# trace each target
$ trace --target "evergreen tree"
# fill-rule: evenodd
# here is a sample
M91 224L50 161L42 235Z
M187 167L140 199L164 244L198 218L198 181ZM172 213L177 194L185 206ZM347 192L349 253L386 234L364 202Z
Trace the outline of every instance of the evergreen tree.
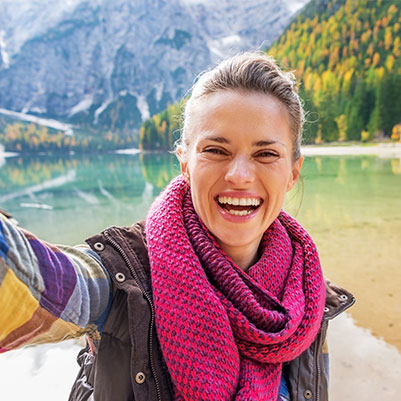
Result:
M384 97L383 82L380 82L376 90L375 99L375 104L368 123L367 128L369 133L371 137L381 137L384 133L383 129L384 123Z

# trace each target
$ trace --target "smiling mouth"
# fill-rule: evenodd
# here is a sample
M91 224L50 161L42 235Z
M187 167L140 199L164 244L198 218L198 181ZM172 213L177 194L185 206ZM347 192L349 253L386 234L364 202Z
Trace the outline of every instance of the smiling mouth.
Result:
M250 214L257 210L263 202L263 200L259 198L242 198L232 197L218 196L216 200L220 207L230 214L237 216L245 216Z

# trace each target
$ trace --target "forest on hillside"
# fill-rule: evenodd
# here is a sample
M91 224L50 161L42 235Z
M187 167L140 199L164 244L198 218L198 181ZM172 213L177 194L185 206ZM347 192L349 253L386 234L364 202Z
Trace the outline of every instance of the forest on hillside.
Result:
M306 135L308 142L381 139L397 133L395 126L401 122L401 1L341 0L331 0L322 12L313 14L315 3L310 3L303 13L298 16L280 38L267 52L280 61L283 67L293 69L300 83L299 90L305 102L306 109L310 111L310 121L317 120L315 124L308 124Z
M271 55L287 70L293 70L299 82L299 93L304 100L307 113L307 123L305 129L305 143L313 143L340 141L359 141L382 140L391 137L396 140L400 140L401 124L401 1L343 0L330 0L326 2L312 0L295 19L279 39L266 52ZM177 118L181 108L173 104L168 110L145 121L141 128L140 145L142 149L171 149L172 130L178 129Z

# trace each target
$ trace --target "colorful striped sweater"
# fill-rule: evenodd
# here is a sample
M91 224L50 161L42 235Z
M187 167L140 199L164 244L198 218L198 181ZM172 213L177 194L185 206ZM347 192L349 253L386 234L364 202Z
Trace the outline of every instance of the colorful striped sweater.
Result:
M27 345L60 341L65 339L74 338L87 334L95 338L99 337L107 312L111 297L111 284L107 274L86 246L79 247L57 246L39 240L32 234L20 228L0 213L0 353Z

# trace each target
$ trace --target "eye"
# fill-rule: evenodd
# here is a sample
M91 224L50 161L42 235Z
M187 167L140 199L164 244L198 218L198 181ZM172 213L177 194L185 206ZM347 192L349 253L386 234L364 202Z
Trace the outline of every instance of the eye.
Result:
M254 157L262 161L263 162L268 163L274 161L278 159L280 155L275 151L271 150L264 150L255 154Z
M227 151L224 150L224 149L213 147L208 147L210 148L205 148L203 151L203 153L209 153L215 155L227 155Z

